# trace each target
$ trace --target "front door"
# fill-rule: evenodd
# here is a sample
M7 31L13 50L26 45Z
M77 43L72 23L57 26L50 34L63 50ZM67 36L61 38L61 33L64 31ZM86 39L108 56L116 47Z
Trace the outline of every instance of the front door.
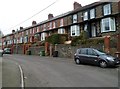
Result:
M91 27L91 33L92 37L96 37L96 28L95 24L92 24Z

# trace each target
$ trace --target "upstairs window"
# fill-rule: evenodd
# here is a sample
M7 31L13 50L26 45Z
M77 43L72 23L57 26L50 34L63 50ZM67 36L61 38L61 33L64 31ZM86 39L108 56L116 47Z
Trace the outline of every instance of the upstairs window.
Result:
M73 23L77 23L77 14L74 14L73 17Z
M33 29L30 29L30 34L32 34L33 33Z
M91 9L90 12L90 19L96 18L95 17L95 9Z
M44 24L43 31L46 31L46 24Z
M56 23L54 21L53 23L53 28L57 27L56 26Z
M86 12L88 11L84 12L83 17L84 22L86 20L88 20L88 12Z
M50 22L49 25L49 29L52 29L52 22Z
M103 6L103 11L105 12L103 12L105 17L105 15L107 15L111 14L111 6L112 5L108 4Z
M63 19L60 19L60 27L63 26Z
M29 30L26 30L26 34L27 36L29 32L27 31Z
M39 32L40 31L40 27L37 27L37 32Z

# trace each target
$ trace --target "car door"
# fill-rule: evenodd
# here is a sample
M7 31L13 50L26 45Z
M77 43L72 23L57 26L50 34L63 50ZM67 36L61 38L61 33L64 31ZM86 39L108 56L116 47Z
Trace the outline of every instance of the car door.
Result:
M98 57L93 49L88 49L88 53L87 60L89 64L93 64L97 65L98 59Z
M86 48L82 48L80 52L80 58L82 63L87 63L87 49Z

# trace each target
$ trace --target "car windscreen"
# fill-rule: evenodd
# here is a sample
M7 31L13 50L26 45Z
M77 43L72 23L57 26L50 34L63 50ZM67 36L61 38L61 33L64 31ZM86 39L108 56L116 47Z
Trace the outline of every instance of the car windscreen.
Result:
M94 49L95 52L99 55L104 55L107 54L98 50Z

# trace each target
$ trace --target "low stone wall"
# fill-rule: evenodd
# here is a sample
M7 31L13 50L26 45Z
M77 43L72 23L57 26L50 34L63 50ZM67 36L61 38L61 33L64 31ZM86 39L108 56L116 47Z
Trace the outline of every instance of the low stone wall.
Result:
M61 57L70 58L74 58L74 55L76 51L78 48L83 48L88 46L83 45L85 46L73 46L65 44L58 44L57 46L58 56ZM104 46L101 44L97 44L99 45L91 46L91 48L95 48L102 51L104 50Z
M13 49L13 53L16 54L16 53L19 54L24 54L23 49L23 45L14 45Z
M44 46L39 46L41 47L30 47L29 50L31 51L31 55L39 55L40 51L46 50L44 48Z

